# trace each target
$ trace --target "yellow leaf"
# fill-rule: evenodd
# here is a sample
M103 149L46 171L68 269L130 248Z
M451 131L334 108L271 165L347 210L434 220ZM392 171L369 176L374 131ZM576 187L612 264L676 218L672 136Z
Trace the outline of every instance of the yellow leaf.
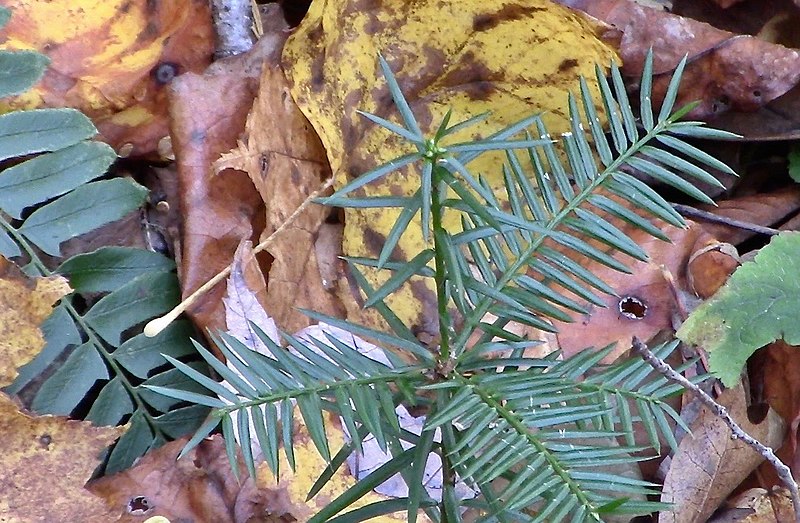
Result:
M108 512L103 501L83 488L100 462L97 456L123 432L123 428L93 427L90 423L72 420L57 416L31 416L20 411L10 398L0 392L0 437L3 442L3 452L0 464L0 483L3 494L0 498L0 521L11 522L51 521L55 520L68 521L113 521L117 518Z
M305 521L322 509L357 482L344 465L339 468L322 490L311 500L306 501L307 494L318 477L327 465L313 444L306 428L302 422L296 421L294 434L296 471L292 472L284 454L280 452L280 477L276 478L264 461L260 464L257 471L257 486L270 492L274 492L276 497L285 501L288 512L298 520ZM329 415L326 424L327 441L333 454L344 445L344 436L337 419ZM372 503L390 498L374 492L370 492L349 506L349 511ZM406 513L398 513L393 515L373 518L368 521L376 523L391 523L399 521L406 521ZM424 523L431 521L420 511L417 521Z
M41 351L45 343L39 327L52 311L52 305L71 291L65 278L59 276L31 279L9 261L0 257L0 387L8 385L17 377L17 368L29 362Z
M357 108L397 122L399 118L375 58L379 52L387 59L423 131L430 137L449 107L453 110L451 124L490 110L491 119L452 136L453 143L487 135L539 111L552 134L568 130L567 91L578 91L578 75L593 79L595 63L606 67L617 54L598 37L607 27L594 24L573 11L546 0L511 1L503 0L385 0L379 3L353 0L315 0L302 24L288 40L283 53L284 68L292 83L292 95L321 137L339 187L356 176L388 160L411 151L407 144L356 114ZM346 210L344 249L345 255L376 257L399 213L395 210ZM386 301L405 323L417 332L436 333L436 313L432 283L413 280ZM411 195L418 187L418 172L406 169L364 189L363 195ZM468 166L474 174L483 175L496 190L501 186L503 155L488 153ZM407 260L424 248L419 223L415 220L402 238L394 257ZM455 232L459 229L457 212L445 216L447 228ZM389 274L369 272L368 277L374 287L387 279ZM382 324L374 314L361 320L377 326ZM596 100L600 101L596 86L590 81Z

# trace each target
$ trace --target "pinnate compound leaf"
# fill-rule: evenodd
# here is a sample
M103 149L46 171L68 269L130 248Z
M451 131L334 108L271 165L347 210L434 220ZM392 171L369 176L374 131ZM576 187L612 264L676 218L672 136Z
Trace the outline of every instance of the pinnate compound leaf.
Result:
M85 316L85 320L109 343L118 347L120 343L120 337L123 331L171 309L178 300L179 291L176 279L173 274L161 272L143 275L117 290L107 295L91 308Z
M32 409L40 413L44 413L68 415L88 393L89 389L94 385L95 381L109 378L109 372L101 356L92 343L85 343L76 348L70 355L62 366L40 388L32 403Z
M59 246L63 241L95 229L103 225L119 219L138 208L146 199L147 189L130 180L118 178L90 183L79 187L66 195L35 211L24 222L19 231L48 254L55 256L60 254Z
M800 344L800 331L797 320L797 312L800 306L800 233L788 232L774 237L771 242L758 253L753 261L742 265L713 297L694 311L679 329L677 336L683 341L701 346L710 353L710 369L729 387L736 384L747 360L756 350L782 337L788 344L795 345Z
M116 159L116 153L105 143L85 141L60 150L41 155L4 170L0 175L0 208L15 218L20 218L22 212L26 207L41 203L68 192L102 175Z

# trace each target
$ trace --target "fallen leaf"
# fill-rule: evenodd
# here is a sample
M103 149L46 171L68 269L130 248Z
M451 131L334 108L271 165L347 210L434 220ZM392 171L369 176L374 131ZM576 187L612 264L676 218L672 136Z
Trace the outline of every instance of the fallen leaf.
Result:
M431 134L449 108L453 110L451 122L458 122L488 110L492 118L453 136L454 141L486 136L528 115L541 112L552 134L567 131L566 92L578 89L578 75L593 79L595 64L608 65L616 53L600 39L609 29L546 0L532 0L521 4L499 0L429 0L413 2L386 0L377 7L354 0L323 0L312 3L310 10L284 48L283 66L291 82L291 93L320 136L339 187L352 178L409 150L407 145L358 115L356 109L397 121L397 113L375 58L379 52L386 58L424 133ZM397 217L399 210L346 209L343 252L349 256L376 257ZM437 315L432 284L415 278L385 301L405 324L417 332L435 336ZM364 189L365 194L411 195L418 187L417 174L406 169ZM487 154L469 165L474 172L482 174L496 190L502 185L502 155ZM396 259L406 260L424 247L418 221L412 222L395 252ZM381 328L383 322L371 308L350 319ZM388 273L371 271L366 275L373 287L388 279ZM446 227L453 231L460 229L456 213L449 213ZM596 100L600 100L595 86L591 87ZM349 291L342 301L354 300Z
M294 103L282 71L276 67L264 67L257 96L247 120L245 132L236 149L223 155L215 165L215 169L232 168L247 172L266 205L266 225L261 235L262 242L283 225L293 213L330 175L324 148L307 120ZM293 332L309 325L311 321L297 309L304 308L336 316L343 316L345 311L335 295L326 288L321 275L315 247L319 229L332 210L319 205L311 205L294 218L290 224L276 236L266 250L273 258L267 277L267 286L264 307L283 330Z
M583 265L613 289L617 295L599 295L605 307L587 305L589 311L582 316L572 312L574 323L556 322L558 343L566 357L579 352L589 345L600 348L612 343L617 343L616 349L605 360L611 362L630 348L633 335L642 340L648 340L662 330L673 330L673 316L680 311L680 304L676 302L676 293L682 293L682 297L690 292L687 280L687 263L692 253L713 241L698 225L691 222L686 230L662 224L661 230L671 241L665 242L637 229L623 228L649 256L648 261L628 261L630 274L620 273L591 260ZM668 280L670 274L674 279L674 283Z
M180 204L183 215L183 225L179 271L184 299L229 264L241 239L257 239L262 200L246 173L230 169L214 174L211 166L220 154L236 146L237 139L242 132L257 89L261 63L274 51L268 38L250 52L227 60L203 75L188 73L177 78L170 86L170 107L172 144L177 158ZM224 330L223 285L218 285L202 297L188 312L200 329Z
M214 42L209 4L201 0L184 0L176 2L151 2L144 0L117 0L100 4L89 0L60 0L49 2L11 0L3 4L14 12L9 22L0 32L6 49L35 49L47 55L51 62L42 80L30 91L4 102L5 108L60 107L75 107L92 118L104 139L117 149L128 143L127 154L144 154L154 152L160 139L167 134L167 114L165 86L177 75L189 71L200 72L210 63Z
M257 471L257 482L259 489L263 489L267 496L283 500L283 512L293 517L298 521L306 521L355 484L358 480L341 466L335 473L328 483L311 500L306 500L307 495L320 473L328 465L321 457L313 444L305 426L295 421L295 458L297 465L295 472L291 470L284 454L280 454L280 477L276 478L265 462L259 463ZM338 421L338 417L326 413L326 430L328 443L332 453L337 452L345 443L344 435ZM390 498L370 491L350 505L351 510L362 506ZM374 523L407 521L406 514L401 512L390 516L382 516L369 519ZM423 523L430 521L421 510L417 520Z
M30 279L18 267L0 256L0 354L4 355L0 368L0 388L13 382L17 375L17 369L29 362L41 351L46 343L40 329L41 323L50 315L54 304L71 291L66 279L60 276Z
M661 501L675 504L670 510L660 511L658 523L704 523L735 488L765 459L739 438L734 438L726 423L709 410L704 408L692 427L692 435L683 438L672 461L664 483ZM774 447L782 441L786 428L780 417L771 409L762 409L760 415L748 409L744 390L740 384L734 389L725 390L716 400L728 409L729 414L746 432L767 446Z
M800 332L797 328L796 314L799 282L796 277L797 253L800 246L800 232L786 232L772 238L770 244L760 250L752 262L744 263L730 278L723 288L694 311L677 332L677 337L686 342L701 346L710 353L710 370L719 376L726 385L731 386L738 382L747 359L758 349L781 338L790 344L800 344Z
M769 491L762 488L753 488L741 493L726 503L726 508L720 510L708 523L781 523L795 520L794 510L789 492L784 488L776 488Z
M225 443L219 435L204 440L179 461L177 457L189 438L173 441L147 454L132 468L91 482L87 487L93 493L103 499L119 516L118 522L141 522L146 517L162 516L174 522L183 521L226 523L253 521L272 521L264 518L275 512L274 505L269 493L257 490L252 479L248 477L239 482L233 473L225 451ZM241 462L238 469L245 470Z
M106 508L101 500L84 489L84 485L100 462L99 455L125 431L120 427L94 427L89 423L58 416L32 416L20 411L19 407L5 394L0 393L0 436L3 442L3 454L0 478L3 495L0 501L0 521L19 522L52 521L55 513L60 520L95 522L114 521L114 517Z
M718 29L708 24L653 8L646 7L627 0L558 0L562 3L582 10L617 27L624 33L620 46L620 54L623 60L623 72L630 77L640 77L647 51L652 47L654 55L653 100L663 100L672 72L683 57L689 55L675 106L680 106L697 100L699 104L686 116L691 119L706 119L730 111L754 111L787 92L800 81L800 53L792 49L747 35L736 34Z
M757 225L774 227L787 217L796 213L800 208L800 186L790 186L773 191L741 196L718 201L715 206L701 205L697 207L720 216ZM755 235L752 231L709 221L698 220L703 228L713 236L721 241L737 245Z

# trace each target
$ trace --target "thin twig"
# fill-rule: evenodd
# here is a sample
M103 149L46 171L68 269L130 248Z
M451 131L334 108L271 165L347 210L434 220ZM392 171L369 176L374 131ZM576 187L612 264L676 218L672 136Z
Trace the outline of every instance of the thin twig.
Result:
M146 337L153 337L158 334L197 301L197 299L227 277L232 269L232 264L230 264L197 289L166 314L147 323L143 331ZM303 211L316 198L333 185L333 177L330 177L322 186L307 197L297 208L272 234L253 249L254 254L266 249L274 241L275 237L287 228Z
M725 407L717 402L708 394L676 371L668 364L659 358L638 338L634 337L632 343L632 350L640 356L657 371L672 381L678 383L690 391L713 413L725 422L732 432L733 436L741 440L752 448L767 460L775 469L779 478L790 492L795 512L795 521L800 523L800 495L797 484L792 476L790 468L779 460L772 449L764 445L744 431L731 417Z
M783 232L777 229L727 217L685 205L672 203L672 207L682 215L690 217L699 218L703 220L741 229L750 231L756 233L771 236Z

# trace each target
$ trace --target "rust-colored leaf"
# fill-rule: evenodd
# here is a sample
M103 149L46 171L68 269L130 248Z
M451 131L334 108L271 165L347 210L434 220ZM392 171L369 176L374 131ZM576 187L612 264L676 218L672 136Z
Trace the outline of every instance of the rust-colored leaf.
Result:
M52 61L42 81L32 90L11 100L6 107L75 107L90 116L98 127L103 138L116 148L129 143L126 153L143 154L155 151L159 140L167 134L167 115L165 87L177 74L201 71L210 63L214 42L208 3L202 0L186 0L167 2L152 2L145 0L116 0L99 3L87 0L59 0L50 2L12 0L3 4L14 12L9 22L0 32L6 49L35 49L47 55Z
M330 175L325 151L311 125L294 103L282 71L276 67L265 67L262 74L259 92L249 116L243 138L238 144L238 148L223 156L217 164L217 168L233 168L247 172L266 205L266 225L261 235L262 242L285 222L312 192L316 190ZM309 320L296 308L310 308L323 313L343 316L343 309L335 295L327 290L321 274L315 247L319 229L332 210L319 205L311 205L303 210L287 227L274 237L266 251L271 255L272 261L267 278L268 285L263 305L281 329L292 333L310 324Z
M653 96L655 100L663 99L672 71L685 54L689 57L676 104L681 105L695 101L701 102L688 116L697 119L704 119L724 113L731 109L739 111L754 111L787 92L800 81L800 52L747 35L736 34L718 29L708 24L653 8L645 7L629 0L563 0L562 3L584 10L591 15L614 25L625 33L619 48L625 74L636 79L640 76L648 49L652 47L654 52L654 67Z
M180 460L175 459L187 442L186 438L169 443L147 454L132 468L91 482L87 487L96 495L101 497L119 516L118 523L134 523L155 516L165 517L174 522L185 521L224 523L234 523L250 521L272 521L264 518L275 513L274 504L267 493L257 491L252 480L248 477L243 478L240 483L233 474L225 452L225 443L219 435L203 441ZM245 471L244 464L239 462L239 471Z

